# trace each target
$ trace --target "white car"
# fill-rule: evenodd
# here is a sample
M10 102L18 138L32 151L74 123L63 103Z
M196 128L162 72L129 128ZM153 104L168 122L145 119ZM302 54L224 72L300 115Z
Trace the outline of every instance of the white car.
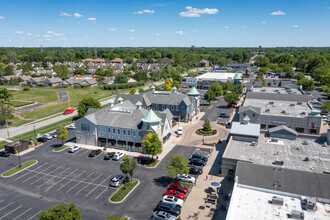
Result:
M76 128L74 124L70 125L66 127L68 131L69 130L75 130Z
M182 127L178 127L177 132L178 135L182 135L183 131Z
M80 146L76 145L74 145L68 148L68 152L73 153L79 150L80 148Z
M117 154L116 152L112 158L112 160L116 160L117 161L121 159L125 156L125 154L121 152L117 152Z
M51 135L53 134L44 134L42 137L46 138L47 140L51 140L53 136Z
M177 180L179 180L183 182L194 183L195 183L196 179L193 177L189 175L185 174L178 174L177 176Z
M169 213L162 211L156 211L155 213L154 211L152 218L150 219L155 220L161 219L170 220L176 220L176 217L172 215Z
M184 202L183 200L175 197L174 196L164 195L162 199L162 202L168 203L181 206L182 207Z

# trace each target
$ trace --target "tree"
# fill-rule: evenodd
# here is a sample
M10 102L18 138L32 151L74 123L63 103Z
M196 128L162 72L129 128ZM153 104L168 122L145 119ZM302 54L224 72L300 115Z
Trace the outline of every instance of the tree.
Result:
M72 203L68 206L66 205L62 202L59 206L59 204L54 205L51 210L42 211L39 215L40 220L51 220L55 219L72 220L82 220L81 213L79 209Z
M14 73L14 66L10 65L9 65L5 67L4 70L4 74L3 75L5 76L9 75L13 75Z
M136 91L135 87L132 87L129 92L129 94L133 94L132 95L136 93L137 89Z
M123 161L120 165L120 170L125 174L129 174L131 178L131 182L133 177L133 176L136 170L138 163L136 159L133 159L127 156L124 156Z
M178 89L181 87L180 83L178 81L174 80L172 84L173 88L174 86Z
M207 119L204 121L203 128L204 133L209 133L213 131L212 127L211 126L210 121Z
M232 93L227 93L224 97L224 99L228 104L232 104L233 103L238 99L239 95L234 92L230 92Z
M158 135L155 133L149 133L146 138L147 139L143 141L144 147L144 151L148 154L152 156L152 159L153 161L153 157L161 153L162 151L162 143L159 139Z
M320 108L322 110L326 111L330 111L330 102L328 101L326 102L324 102Z
M112 66L110 64L108 68L105 72L105 74L109 77L114 76L114 70Z
M214 93L216 97L222 96L223 94L223 88L220 84L216 83L213 83L209 89L212 93Z
M170 80L168 79L166 79L164 84L166 88L166 91L172 91L172 84Z
M8 89L4 88L0 88L0 101L3 103L7 102L13 97L12 94Z
M99 67L95 72L96 75L101 76L105 76L106 74L103 68Z
M315 88L314 82L307 79L303 79L299 81L298 82L297 84L302 86L302 89L305 91L313 91Z
M101 105L99 101L94 99L91 97L85 97L87 98L83 98L79 103L77 109L78 107L78 117L82 117L86 115L89 108L101 108Z
M65 141L68 137L69 133L67 129L65 128L67 127L61 126L60 126L58 130L58 136L62 141L62 147L64 143L64 139Z
M124 74L119 74L117 75L116 75L115 79L115 83L127 83L128 81L128 79L126 75Z
M255 60L254 64L259 67L266 67L269 63L269 59L267 57L260 55L258 55L255 59Z
M299 72L295 75L295 79L297 79L299 81L305 78L304 74L300 72Z
M75 74L82 75L86 72L84 71L86 71L84 67L76 67L75 70Z
M189 172L189 168L187 167L188 163L188 160L185 160L183 156L184 155L175 154L177 155L171 155L168 162L165 165L165 171L170 174L171 179L172 178L177 178L175 177L179 174L188 174Z
M207 101L212 102L210 101L215 101L216 100L216 96L210 89L205 93L204 97Z
M58 65L56 66L52 69L56 72L58 77L64 80L65 79L71 78L70 77L70 73L67 66L62 65Z
M13 119L14 117L14 108L9 104L1 102L0 105L0 123L2 126L6 124L6 121L9 121Z

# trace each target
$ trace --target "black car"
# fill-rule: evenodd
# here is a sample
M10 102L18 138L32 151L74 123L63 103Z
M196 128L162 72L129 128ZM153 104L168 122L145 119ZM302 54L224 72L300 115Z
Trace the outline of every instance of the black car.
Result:
M190 168L189 173L191 174L195 174L199 175L203 173L203 170L200 168L193 165L187 165L189 166L186 166Z
M93 150L89 153L89 157L95 157L101 153L103 151L99 150Z
M230 118L230 115L229 115L225 113L220 113L219 117L226 118Z
M192 154L190 159L197 158L202 160L206 162L208 161L208 158L200 154Z
M43 136L39 137L38 137L37 141L40 142L46 142L48 140L47 137Z
M9 157L10 155L11 154L7 151L1 151L0 153L0 157Z
M109 160L114 156L115 152L109 152L111 153L107 153L104 157L104 160Z
M176 216L180 215L181 213L181 207L178 205L171 204L169 203L159 202L157 206L154 210L154 212L157 211L164 211Z
M191 158L190 160L190 164L201 166L205 166L206 165L206 161L203 160L198 158Z

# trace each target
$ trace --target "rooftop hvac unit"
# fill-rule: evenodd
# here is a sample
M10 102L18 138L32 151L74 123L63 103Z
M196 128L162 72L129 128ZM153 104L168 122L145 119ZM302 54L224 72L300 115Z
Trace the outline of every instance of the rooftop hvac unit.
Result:
M306 204L306 209L309 211L316 211L316 198L307 197L306 199L306 203L305 206Z
M306 140L305 140L301 143L304 145L308 145L310 143Z
M290 106L294 106L296 105L291 103Z
M272 204L277 205L278 205L282 206L284 203L284 201L282 197L278 197L274 196L272 198Z
M292 210L290 217L293 219L304 219L304 213L302 211Z
M252 141L251 145L253 146L257 146L257 142Z
M302 102L297 102L297 105L302 105Z
M285 112L284 110L280 113L285 114L286 114L286 110Z
M270 112L270 109L266 109L265 112Z
M268 103L272 105L275 103L272 101L270 102Z

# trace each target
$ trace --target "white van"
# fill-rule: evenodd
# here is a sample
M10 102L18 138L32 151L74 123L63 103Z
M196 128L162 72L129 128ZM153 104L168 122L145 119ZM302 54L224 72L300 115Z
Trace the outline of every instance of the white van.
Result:
M178 127L177 132L178 135L182 135L183 131L182 127Z

